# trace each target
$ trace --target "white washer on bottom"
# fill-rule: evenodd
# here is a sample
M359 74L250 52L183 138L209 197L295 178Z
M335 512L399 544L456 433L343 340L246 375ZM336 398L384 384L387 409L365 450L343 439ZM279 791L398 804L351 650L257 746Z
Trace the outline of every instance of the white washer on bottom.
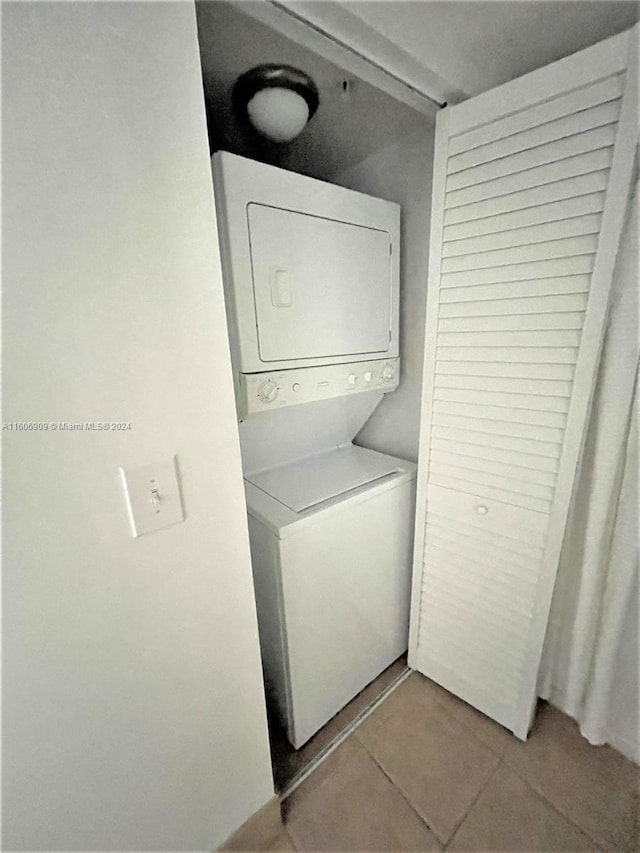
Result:
M365 686L407 649L414 511L416 465L351 444L286 465L245 476L251 550L265 684L293 746L300 747Z

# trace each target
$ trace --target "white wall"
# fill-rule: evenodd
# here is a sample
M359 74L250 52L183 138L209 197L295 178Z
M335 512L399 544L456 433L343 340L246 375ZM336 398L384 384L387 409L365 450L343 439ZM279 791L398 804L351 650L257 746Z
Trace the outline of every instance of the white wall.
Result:
M425 120L424 127L376 153L354 168L336 177L335 183L399 203L402 209L401 220L401 326L400 331L401 381L398 390L386 396L356 438L357 444L413 461L417 460L426 303L434 124Z
M3 7L4 231L5 421L129 421L128 432L4 432L5 493L4 546L4 849L56 850L211 850L273 794L257 633L194 16L191 3L13 3ZM129 534L117 468L165 459L179 455L187 522L134 541Z

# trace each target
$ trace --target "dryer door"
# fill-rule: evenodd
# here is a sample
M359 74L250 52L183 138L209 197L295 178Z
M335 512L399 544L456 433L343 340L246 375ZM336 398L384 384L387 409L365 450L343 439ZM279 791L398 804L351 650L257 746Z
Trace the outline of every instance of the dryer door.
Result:
M289 360L337 356L385 355L389 349L392 305L391 242L389 232L257 204L249 204L247 209L260 360L267 363Z

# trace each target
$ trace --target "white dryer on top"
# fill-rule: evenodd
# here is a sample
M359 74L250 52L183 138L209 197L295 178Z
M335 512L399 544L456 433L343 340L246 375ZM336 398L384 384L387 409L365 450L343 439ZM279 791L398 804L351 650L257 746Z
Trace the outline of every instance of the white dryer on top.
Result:
M399 252L400 212L399 205L221 151L212 156L229 327L239 409L242 417L253 412L371 389L364 375L386 373L384 390L392 390L397 384L399 344ZM279 381L283 371L324 367L323 371L296 377L295 381L305 389L304 397L284 393ZM327 366L373 362L371 370L360 368L349 386L347 381L354 371L331 372Z

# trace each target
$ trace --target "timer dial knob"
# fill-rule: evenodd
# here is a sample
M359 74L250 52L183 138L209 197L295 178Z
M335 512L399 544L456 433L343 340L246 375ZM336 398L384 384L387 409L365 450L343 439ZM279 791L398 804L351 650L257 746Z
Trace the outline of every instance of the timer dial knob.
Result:
M386 365L382 372L382 378L385 382L389 382L394 379L395 371L393 365Z
M274 402L277 398L279 389L275 382L271 380L265 380L260 385L258 389L258 395L261 401L268 403Z
M348 384L355 387L357 383L357 375L352 373L347 378L347 380Z

